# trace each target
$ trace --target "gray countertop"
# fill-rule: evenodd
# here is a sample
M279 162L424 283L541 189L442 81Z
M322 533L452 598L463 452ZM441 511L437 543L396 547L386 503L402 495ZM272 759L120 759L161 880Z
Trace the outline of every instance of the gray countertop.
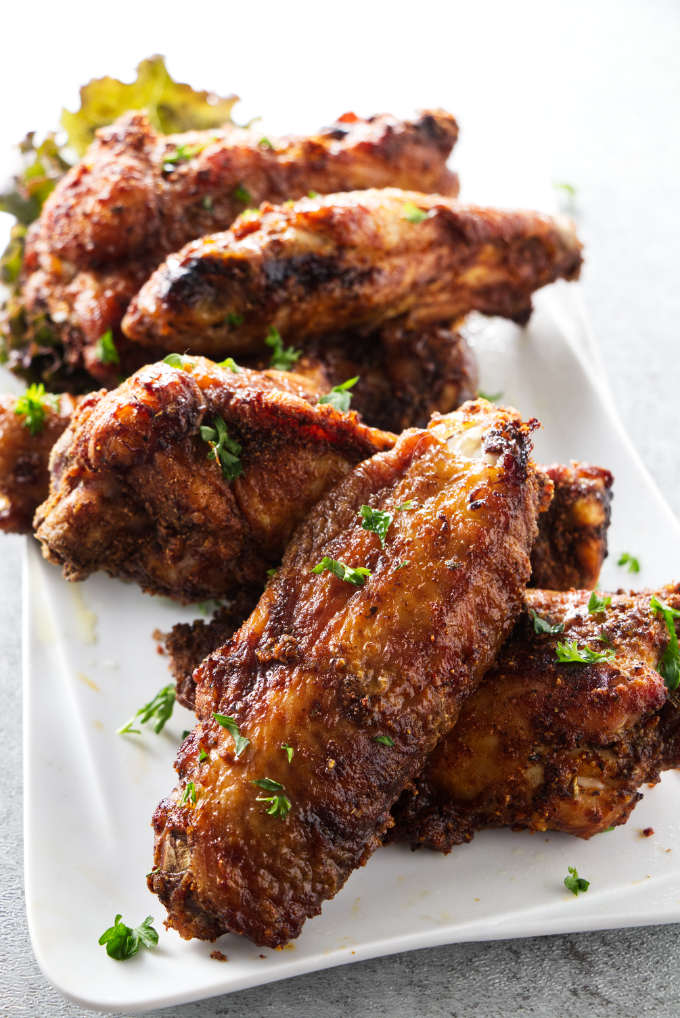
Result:
M586 300L614 394L631 437L673 509L680 512L680 459L677 439L680 231L680 6L675 2L588 3L578 0L567 5L512 5L516 21L504 54L496 45L493 58L485 65L486 46L479 36L477 89L496 90L506 109L529 109L535 130L544 136L554 175L577 186L579 224L588 250L583 282ZM677 926L478 944L454 945L369 961L157 1013L178 1018L242 1015L305 1018L312 1015L489 1016L667 1016L680 1013ZM22 888L21 629L21 538L3 538L0 553L0 721L5 765L0 800L0 843L5 875L0 891L0 1015L60 1018L85 1014L83 1008L64 1000L44 979L34 960L27 932ZM443 34L451 49L440 39L434 43L433 62L456 59L456 20L450 11ZM503 12L506 31L508 5L486 3L480 32L493 31L494 14ZM404 44L429 45L420 11L413 43L406 32ZM527 90L527 67L537 62L533 92ZM533 26L531 37L524 39L523 9ZM669 576L680 577L680 563L669 563ZM513 68L522 60L524 74L516 82Z

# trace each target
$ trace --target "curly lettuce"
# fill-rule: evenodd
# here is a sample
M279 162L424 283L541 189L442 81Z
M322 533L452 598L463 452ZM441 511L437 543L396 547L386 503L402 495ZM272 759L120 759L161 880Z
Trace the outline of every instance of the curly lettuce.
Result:
M43 204L62 176L87 150L98 128L108 125L128 110L143 110L160 133L172 133L195 129L210 129L232 121L232 110L238 100L236 96L221 97L207 91L197 91L187 84L175 81L168 72L163 57L156 55L140 62L134 80L128 83L109 77L94 79L80 89L80 108L73 112L63 109L60 120L61 130L49 133L40 141L32 131L18 146L21 158L20 166L10 182L0 190L0 212L10 213L15 219L8 244L0 257L0 279L5 289L5 298L0 305L0 362L8 362L13 371L32 381L42 381L51 388L79 388L86 384L86 378L65 363L62 346L46 315L29 322L22 303L21 288L26 228L40 216Z

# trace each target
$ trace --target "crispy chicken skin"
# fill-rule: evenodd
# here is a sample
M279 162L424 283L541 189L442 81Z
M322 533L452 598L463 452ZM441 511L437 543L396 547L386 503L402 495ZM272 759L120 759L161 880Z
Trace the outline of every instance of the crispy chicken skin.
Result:
M227 931L242 933L260 945L277 946L298 935L306 918L316 914L379 845L396 798L421 769L429 752L455 721L461 704L495 656L521 603L543 486L529 460L531 425L522 424L517 414L479 402L433 421L428 431L404 431L393 448L362 463L314 508L293 537L279 571L270 581L254 612L232 639L198 668L197 711L200 721L181 746L176 764L181 783L155 810L155 866L147 881L169 910L168 922L186 938L212 939ZM372 570L362 587L311 570L324 556ZM376 535L361 528L361 504L395 512L383 550ZM291 807L285 816L270 815L254 781L266 778L280 784ZM233 717L250 743L236 759L233 736L213 718L214 711ZM396 507L412 499L414 507L397 513ZM281 744L294 747L290 763Z
M0 397L0 531L11 533L30 533L33 515L38 504L47 497L49 486L48 462L51 449L68 425L75 407L75 402L71 396L63 395L55 398L55 404L44 408L44 422L40 431L33 435L27 426L26 417L16 413L17 398L12 396Z
M464 703L457 726L441 741L415 784L415 792L405 792L395 810L396 825L390 833L391 838L444 851L471 839L475 831L488 827L509 826L539 831L555 830L587 838L626 821L639 798L641 784L657 782L661 770L680 765L677 704L673 704L657 666L669 640L664 620L650 610L650 591L612 593L612 605L603 613L588 613L589 591L527 591L525 610L512 636L477 691ZM616 650L615 658L594 664L560 663L556 657L556 643L562 640L599 651L610 645ZM535 634L530 609L552 624L565 624L563 634ZM656 596L680 610L680 586L663 588Z
M613 476L607 469L573 462L569 465L556 464L543 468L553 482L555 494L550 507L542 519L537 540L532 553L532 586L553 590L565 590L571 587L589 589L595 588L607 551L607 535L611 514Z
M318 335L346 327L373 326L404 314L407 325L456 319L473 309L525 322L530 312L532 291L559 278L575 279L581 264L581 246L569 222L532 212L471 207L445 197L389 188L305 198L287 206L262 205L259 216L241 216L229 231L201 238L172 255L158 268L130 304L122 330L140 344L208 354L237 354L261 348L268 328L276 327L284 337Z
M110 127L100 130L85 158L61 180L46 203L40 220L31 228L26 248L24 297L28 322L49 320L52 332L65 344L65 358L74 371L81 363L102 384L116 385L117 368L98 359L96 343L105 330L112 329L126 374L143 365L139 352L129 349L118 329L129 301L164 257L193 239L228 227L247 205L296 199L312 191L324 193L390 185L454 195L458 193L458 178L445 167L459 130L453 116L441 110L423 111L410 121L381 114L364 120L348 113L317 135L264 140L261 133L228 125L224 129L167 136L157 134L142 113L128 113Z
M145 590L186 601L229 595L236 586L263 585L267 568L277 563L292 532L311 506L359 461L393 444L393 436L363 426L355 415L316 405L316 393L308 381L292 373L240 371L236 373L203 359L185 358L183 370L161 363L145 367L112 392L99 391L84 398L71 424L53 449L50 462L51 484L49 497L36 511L35 530L46 559L61 565L67 579L82 579L100 568L114 576L138 582ZM233 480L225 480L213 448L201 435L200 427L213 427L221 416L230 438L240 444L241 473Z

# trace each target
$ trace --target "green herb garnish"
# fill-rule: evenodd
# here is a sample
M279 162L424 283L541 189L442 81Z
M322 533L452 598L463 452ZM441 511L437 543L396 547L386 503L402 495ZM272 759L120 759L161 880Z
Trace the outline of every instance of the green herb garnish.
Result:
M326 570L330 572L338 578L359 587L364 585L366 577L371 576L371 570L364 567L353 568L337 560L324 556L320 562L311 569L311 573L320 574Z
M225 422L219 415L213 419L213 426L200 426L200 437L212 447L207 458L214 458L221 468L223 478L229 482L242 474L242 464L240 460L241 446L236 440L229 437Z
M180 805L183 805L190 801L194 806L196 802L196 789L193 781L188 781L180 801Z
M95 346L95 352L99 361L104 364L119 364L120 359L113 337L111 328L100 337Z
M476 397L484 399L491 403L495 403L504 396L502 391L494 393L488 393L482 390L479 390Z
M330 392L322 396L318 401L320 405L331 405L336 409L342 412L347 412L350 407L352 395L348 390L352 388L359 380L359 376L354 377L333 387Z
M198 758L199 762L202 762L209 758L209 754L202 748L201 748L199 753L199 757Z
M640 573L640 563L638 558L627 553L622 553L616 564L623 567L627 566L629 573Z
M376 509L366 505L361 505L359 513L361 524L363 529L374 533L378 536L381 546L385 547L385 540L387 532L393 520L393 514Z
M171 353L163 358L163 363L167 364L172 367L179 369L184 369L187 364L192 365L192 359L183 356L177 353Z
M572 200L576 197L577 191L575 186L567 182L560 182L554 181L553 186L555 189L564 193Z
M300 358L302 352L292 347L285 347L279 332L275 327L270 327L265 340L266 345L272 348L273 352L270 362L270 367L278 370L289 371L294 363Z
M196 608L201 615L207 616L215 612L222 604L221 600L213 599L207 599L207 600L196 603Z
M406 202L403 207L402 214L403 218L412 223L417 224L423 221L427 216L427 212L419 208L411 202Z
M266 137L262 137L258 142L258 146L262 148L271 150L274 149L274 146L270 140Z
M165 156L163 163L163 170L170 173L178 163L190 160L203 151L210 142L202 142L204 143L186 144L182 144L178 145L175 151Z
M291 809L291 802L284 793L284 786L273 779L265 778L252 780L252 783L266 791L274 793L270 796L260 796L256 797L256 801L260 801L270 804L266 814L285 818Z
M227 357L222 361L218 363L219 367L226 369L234 373L241 373L241 369L232 357Z
M226 323L231 327L238 327L243 324L244 320L243 314L230 312L226 317Z
M285 743L280 746L286 754L288 762L289 763L291 762L294 754L294 748L288 744Z
M548 634L552 635L560 633L564 631L564 624L560 623L553 625L547 620L537 614L533 609L529 609L529 613L532 618L534 632L537 634Z
M662 676L669 691L675 691L680 683L680 651L674 619L680 617L680 612L660 600L657 596L652 596L650 603L650 609L655 613L663 616L669 636L669 642L656 668Z
M148 915L141 925L132 929L121 921L123 915L117 914L114 920L114 925L110 927L100 936L98 943L106 948L107 955L116 960L123 961L137 954L141 947L150 949L156 946L159 938L157 932L152 925L153 917Z
M25 417L24 423L33 437L37 435L44 429L47 410L57 410L59 402L58 396L46 393L44 383L35 383L30 385L24 393L16 399L14 411L15 415Z
M574 867L568 866L568 875L564 879L564 886L575 895L586 892L590 886L590 882L578 876L578 872Z
M394 747L394 742L390 736L384 735L373 736L373 741L379 743L388 747Z
M154 731L159 734L173 713L176 695L175 686L171 684L162 688L151 700L138 710L132 718L117 730L117 734L141 734L140 729L134 727L135 724L147 724L155 718Z
M233 194L234 198L246 205L251 205L253 200L251 194L243 184L240 184L234 189Z
M607 595L600 597L595 590L593 590L588 601L588 613L595 614L605 613L607 608L611 606L611 596Z
M217 713L213 713L213 718L224 728L229 732L233 739L235 747L235 756L237 759L250 743L250 740L242 735L236 721L233 717Z
M576 641L559 642L556 647L556 656L558 661L562 663L578 663L583 664L600 662L611 659L615 656L615 650L611 648L600 652L594 651L588 647L578 648Z

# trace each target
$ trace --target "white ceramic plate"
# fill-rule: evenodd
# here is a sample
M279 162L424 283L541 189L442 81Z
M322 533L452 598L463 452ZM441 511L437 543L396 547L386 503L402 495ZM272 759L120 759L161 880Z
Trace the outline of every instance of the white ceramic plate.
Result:
M150 633L196 614L99 575L80 585L65 584L56 568L44 565L34 544L27 543L24 616L26 898L33 946L42 970L64 993L88 1006L133 1012L218 994L369 957L438 944L674 921L680 920L680 785L677 773L669 773L635 811L628 825L586 843L566 837L488 831L446 857L394 846L378 852L287 950L262 950L232 935L213 945L186 941L162 929L163 908L144 886L152 855L151 814L159 798L173 786L172 762L184 728L191 727L191 715L179 707L161 735L117 736L114 730L170 679ZM524 331L506 322L476 320L471 327L480 360L482 386L486 391L503 390L506 399L545 423L537 441L537 457L544 462L579 458L610 467L616 475L614 517L602 586L661 584L679 575L680 528L623 433L595 359L576 286L559 284L539 294L531 323ZM122 964L110 960L96 941L118 911L132 925L152 914L161 933L159 947ZM561 883L571 864L592 882L589 892L576 898ZM624 549L640 557L642 572L632 578L614 563ZM226 963L210 958L216 946L229 957ZM648 825L656 832L650 839L639 834Z

